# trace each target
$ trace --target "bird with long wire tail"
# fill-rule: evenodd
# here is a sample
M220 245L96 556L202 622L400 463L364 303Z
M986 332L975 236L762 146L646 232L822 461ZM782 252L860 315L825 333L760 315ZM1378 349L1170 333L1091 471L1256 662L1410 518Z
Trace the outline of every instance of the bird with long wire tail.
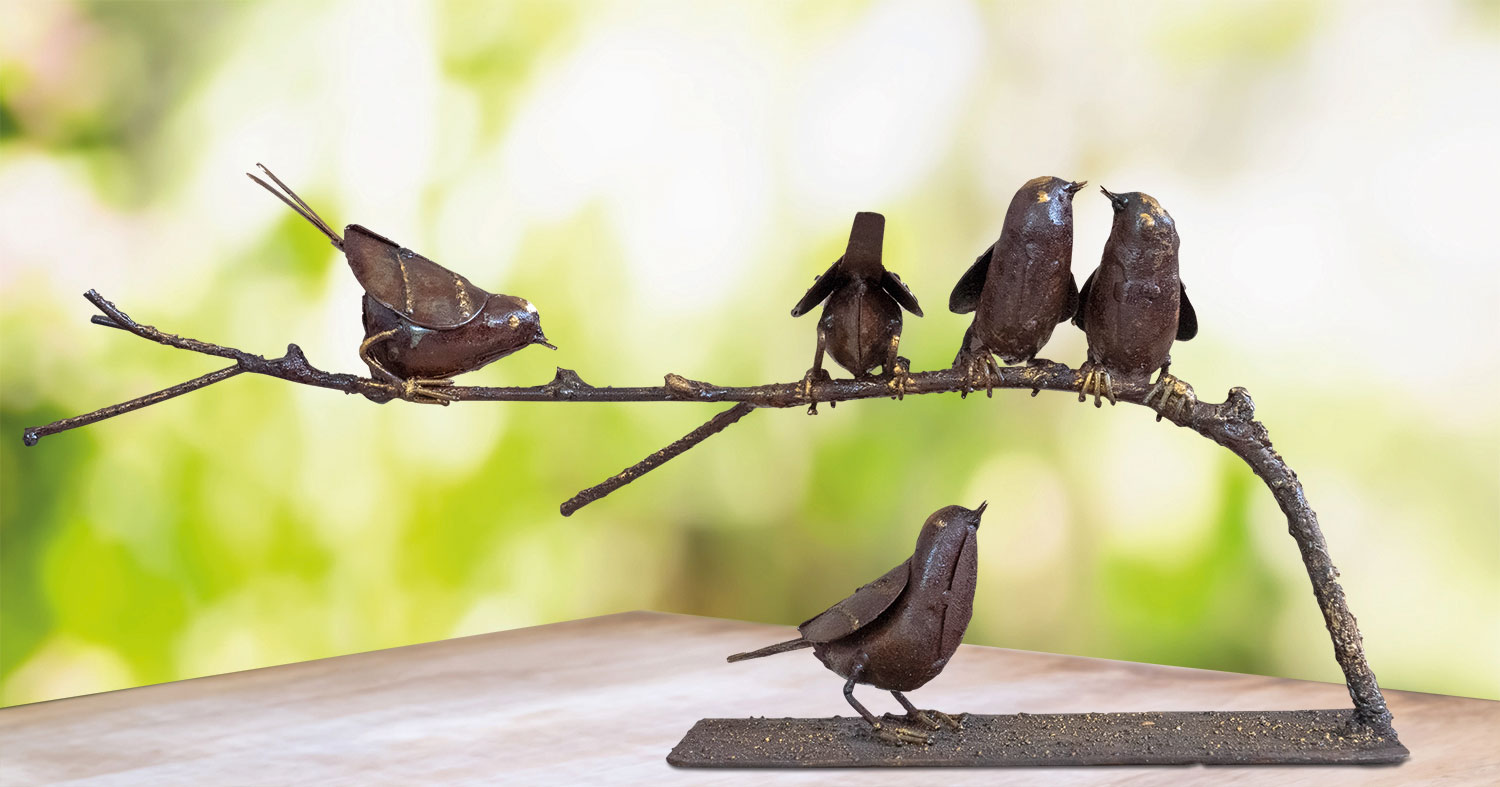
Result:
M433 261L359 225L347 225L342 237L264 165L258 165L275 186L248 172L249 177L275 195L324 234L343 254L365 293L363 300L365 338L358 351L374 377L390 385L394 397L414 402L447 405L453 398L442 390L453 385L452 376L477 369L535 343L554 349L544 336L536 308L524 298L488 292Z

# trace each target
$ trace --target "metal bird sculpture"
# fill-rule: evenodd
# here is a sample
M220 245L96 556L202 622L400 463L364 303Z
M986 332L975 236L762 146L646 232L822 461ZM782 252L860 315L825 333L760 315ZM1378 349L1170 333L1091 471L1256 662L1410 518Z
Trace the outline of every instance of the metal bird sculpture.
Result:
M959 281L950 295L950 311L960 314L976 312L954 365L966 367L969 381L963 394L974 388L981 369L987 393L992 386L992 374L998 372L995 355L1008 364L1031 363L1058 325L1074 316L1080 295L1071 271L1073 236L1073 197L1086 183L1041 176L1027 182L1016 192L1008 208L1000 238L981 254Z
M1197 333L1197 317L1180 280L1178 255L1180 240L1172 216L1151 196L1138 192L1115 194L1100 188L1114 208L1113 226L1100 264L1084 284L1074 322L1085 331L1089 349L1079 396L1080 403L1092 392L1097 408L1102 394L1114 405L1113 376L1148 377L1154 369L1161 372L1144 401L1147 405L1158 396L1158 419L1168 412L1169 402L1175 402L1173 413L1180 415L1189 402L1196 400L1191 387L1169 374L1171 347L1174 341L1191 340Z
M534 343L554 349L543 334L536 308L524 298L487 292L437 263L359 225L346 225L343 238L264 165L258 165L280 190L248 172L249 177L276 196L323 233L344 254L353 273L364 290L363 307L365 338L358 351L374 377L389 384L394 396L413 402L446 405L453 399L441 389L452 385L451 376L477 369Z
M868 377L878 365L891 380L890 386L897 399L903 398L910 364L898 355L902 324L902 307L920 317L922 311L915 297L898 276L883 266L882 252L885 218L879 213L861 212L856 214L845 253L821 275L792 310L792 317L801 316L826 301L818 326L814 364L804 377L804 395L811 400L813 381L831 379L821 366L825 351L831 354L834 360L857 377ZM809 407L809 413L816 413L816 400Z
M891 692L907 712L904 721L934 729L961 726L958 720L942 712L918 710L902 693L923 686L941 672L957 649L971 616L977 573L977 532L986 503L974 510L951 505L934 512L923 525L912 557L824 612L802 623L798 638L727 658L730 663L809 647L828 669L845 678L844 696L880 739L895 744L930 742L926 733L899 726L887 727L852 696L855 684L868 684Z

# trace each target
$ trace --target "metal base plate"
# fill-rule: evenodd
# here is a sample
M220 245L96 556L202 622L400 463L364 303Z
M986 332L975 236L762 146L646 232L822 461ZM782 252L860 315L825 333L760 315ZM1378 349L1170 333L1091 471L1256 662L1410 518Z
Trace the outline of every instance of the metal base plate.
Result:
M1222 765L1345 764L1387 764L1403 762L1410 753L1391 735L1379 735L1353 725L1352 709L1248 712L1226 711L1139 713L964 715L962 730L941 729L933 732L930 745L891 745L873 737L869 725L857 717L701 719L666 758L673 766L716 768L905 767L953 767L1218 764Z

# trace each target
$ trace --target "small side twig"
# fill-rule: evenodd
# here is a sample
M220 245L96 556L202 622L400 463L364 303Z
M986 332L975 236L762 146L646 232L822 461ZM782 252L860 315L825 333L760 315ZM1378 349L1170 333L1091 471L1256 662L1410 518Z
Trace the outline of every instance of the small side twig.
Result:
M688 450L709 437L715 435L756 409L754 405L742 402L718 414L683 437L605 481L581 491L560 506L562 516L569 516L583 507L602 498Z

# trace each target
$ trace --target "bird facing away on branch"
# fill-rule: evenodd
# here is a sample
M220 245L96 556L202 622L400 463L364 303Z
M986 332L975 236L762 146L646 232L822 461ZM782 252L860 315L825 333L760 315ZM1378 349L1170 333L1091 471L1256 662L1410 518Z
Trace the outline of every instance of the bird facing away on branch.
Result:
M960 314L975 312L975 317L965 336L954 365L966 368L972 381L982 372L987 390L997 369L995 355L1008 364L1031 362L1051 336L1056 325L1070 319L1078 309L1078 290L1071 269L1073 237L1073 197L1086 183L1045 176L1029 180L1015 194L1007 210L1000 238L981 254L956 285L950 297L950 311Z
M861 212L856 214L845 253L821 275L791 311L793 317L801 316L826 301L818 326L814 364L804 377L804 394L811 399L813 381L831 379L821 365L826 350L840 365L859 378L867 377L879 366L890 379L890 386L897 399L904 395L910 364L898 355L902 326L902 307L919 317L923 314L916 298L896 274L886 269L881 261L885 218L879 213ZM816 400L809 407L809 413L816 413Z
M1159 395L1158 413L1165 413L1174 396L1179 414L1194 397L1191 387L1168 374L1172 343L1192 339L1197 333L1197 318L1179 277L1179 236L1172 218L1152 196L1138 192L1115 194L1101 188L1114 210L1113 226L1100 264L1084 284L1074 322L1085 331L1089 349L1078 401L1093 393L1097 408L1102 394L1114 404L1113 376L1148 377L1153 370L1161 370L1157 380L1144 402L1148 404Z
M347 225L342 238L268 168L258 165L280 190L248 172L249 177L276 196L323 233L344 254L353 273L364 290L363 307L365 338L358 352L376 379L389 383L395 396L409 401L445 405L452 399L442 389L452 385L451 376L477 369L534 343L557 349L546 340L535 306L521 297L488 293L462 276L359 225Z
M844 695L852 707L868 722L879 739L896 744L930 742L927 733L899 726L887 727L852 696L855 684L866 684L891 692L908 713L901 720L933 729L961 726L958 720L941 712L919 710L903 695L924 685L941 672L957 649L971 617L977 574L977 532L986 503L973 510L951 505L934 512L923 525L912 557L827 610L801 624L799 638L728 657L730 663L808 647L828 669L845 678Z

